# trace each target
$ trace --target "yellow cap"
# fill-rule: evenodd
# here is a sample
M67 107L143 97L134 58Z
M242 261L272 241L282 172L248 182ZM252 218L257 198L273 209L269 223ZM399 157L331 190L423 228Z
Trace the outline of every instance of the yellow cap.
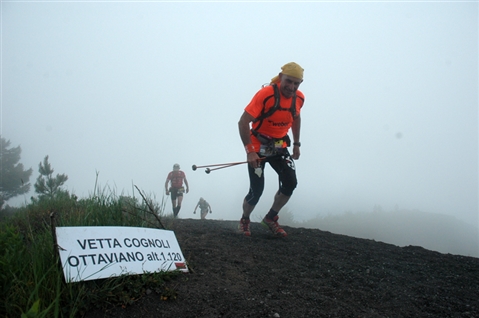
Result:
M303 79L303 75L304 69L298 64L294 62L290 62L281 67L281 72L279 73L286 75L294 77L302 80ZM271 81L271 83L275 83L279 82L279 76L275 76Z

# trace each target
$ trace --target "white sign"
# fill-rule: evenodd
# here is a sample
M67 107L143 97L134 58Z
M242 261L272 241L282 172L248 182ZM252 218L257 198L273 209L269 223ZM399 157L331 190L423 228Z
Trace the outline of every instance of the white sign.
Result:
M173 231L138 227L101 227L91 226L89 227L57 227L56 231L58 247L66 282L73 282L98 279L130 274L141 274L149 272L171 271L175 270L188 271L183 255Z

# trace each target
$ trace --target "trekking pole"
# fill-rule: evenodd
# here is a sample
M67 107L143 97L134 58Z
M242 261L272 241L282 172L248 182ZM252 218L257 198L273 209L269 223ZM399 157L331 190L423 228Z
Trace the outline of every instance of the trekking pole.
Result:
M195 171L199 168L206 168L218 166L230 166L239 164L243 164L247 162L248 161L243 161L245 162L238 162L228 163L218 164L204 165L200 166L194 165L192 166L192 170Z
M208 168L205 169L205 172L208 174L212 171L221 169L230 167L235 166L241 164L247 163L247 161L243 162L241 162L229 164L215 168L212 169Z
M206 168L205 171L208 174L212 171L230 167L242 164L248 163L248 161L241 161L243 162L238 162L219 164L205 165L201 166L193 165L192 168L195 172L197 168ZM263 160L266 158L259 158L259 160ZM215 168L209 169L211 168L209 167L217 167Z

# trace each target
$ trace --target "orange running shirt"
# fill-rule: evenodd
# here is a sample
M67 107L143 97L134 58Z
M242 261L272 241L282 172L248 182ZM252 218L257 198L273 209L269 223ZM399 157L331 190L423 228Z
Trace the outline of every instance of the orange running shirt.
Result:
M285 136L291 127L293 122L292 114L290 109L293 98L285 98L280 92L280 108L284 108L288 110L277 109L271 116L264 119L258 131L257 128L260 122L260 121L252 124L252 128L256 130L259 133L275 138L280 138ZM274 90L273 85L268 85L258 91L244 110L249 114L255 118L257 118L261 115L264 107L264 112L266 112L275 105ZM296 116L298 116L304 103L304 94L298 90L296 92ZM261 144L256 137L251 134L251 141L256 150L259 150ZM277 84L279 90L280 86L281 85Z

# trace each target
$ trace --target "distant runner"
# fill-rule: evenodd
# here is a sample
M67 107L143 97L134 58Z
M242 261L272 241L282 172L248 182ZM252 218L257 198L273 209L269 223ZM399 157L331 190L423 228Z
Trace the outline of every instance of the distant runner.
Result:
M201 214L201 218L202 220L206 219L206 215L209 213L212 213L212 210L210 204L205 200L201 197L199 200L199 201L194 210L194 214L196 214L196 211L199 206Z
M171 197L173 212L175 218L177 217L181 208L181 204L183 199L183 193L185 193L185 189L183 186L183 181L186 186L186 193L190 192L189 191L189 186L186 177L185 173L180 169L180 165L176 163L173 167L173 171L168 174L165 184L166 195L169 195L171 192ZM171 186L169 187L170 182Z

